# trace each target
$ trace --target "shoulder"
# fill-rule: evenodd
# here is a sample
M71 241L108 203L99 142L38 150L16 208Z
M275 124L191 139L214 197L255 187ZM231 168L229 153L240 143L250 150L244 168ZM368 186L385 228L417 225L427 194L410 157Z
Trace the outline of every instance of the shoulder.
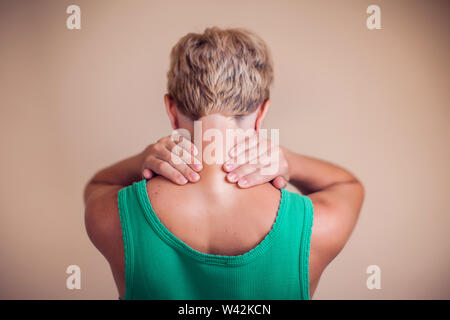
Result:
M157 176L146 182L147 193L152 205L153 206L165 208L169 207L175 204L177 200L181 201L185 203L192 198L192 194L191 186L187 185L181 186L174 183L161 176Z
M285 206L290 216L294 219L298 219L302 220L304 224L308 224L308 225L312 224L312 220L315 219L315 213L316 209L311 200L308 196L300 194L297 192L293 192L286 189L282 189L282 202L281 204Z
M87 201L85 211L85 223L88 236L97 249L109 260L118 254L114 251L118 244L121 245L123 244L120 218L118 208L118 196L121 186L108 186L98 192Z

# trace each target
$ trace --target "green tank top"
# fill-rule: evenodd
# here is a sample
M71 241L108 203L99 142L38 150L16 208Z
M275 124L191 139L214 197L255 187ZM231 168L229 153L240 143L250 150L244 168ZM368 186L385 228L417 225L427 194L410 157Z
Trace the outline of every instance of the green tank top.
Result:
M119 190L118 201L125 255L125 279L126 289L124 299L166 299L175 300L204 299L208 300L229 299L309 299L309 255L311 231L313 220L313 209L311 200L307 197L281 189L281 199L276 220L269 233L255 248L241 255L227 256L202 253L191 248L170 232L159 220L152 207L147 194L146 179Z

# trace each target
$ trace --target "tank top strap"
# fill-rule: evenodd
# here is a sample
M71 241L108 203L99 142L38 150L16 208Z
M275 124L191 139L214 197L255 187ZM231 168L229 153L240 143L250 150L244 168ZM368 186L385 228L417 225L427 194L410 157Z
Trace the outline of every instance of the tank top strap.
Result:
M288 254L293 254L291 250L296 250L298 259L299 284L301 295L301 299L308 300L309 298L309 265L310 243L313 218L313 209L311 201L308 197L297 193L284 190L284 195L286 199L286 214L285 221L281 234L283 235L275 245L280 248L287 247L283 250Z
M131 185L121 189L118 193L118 204L124 245L125 275L126 290L123 300L133 299L132 293L135 280L135 273L136 255L139 256L141 235L142 229L142 225L146 223L144 218L142 206L140 205L138 189L140 182L136 182Z

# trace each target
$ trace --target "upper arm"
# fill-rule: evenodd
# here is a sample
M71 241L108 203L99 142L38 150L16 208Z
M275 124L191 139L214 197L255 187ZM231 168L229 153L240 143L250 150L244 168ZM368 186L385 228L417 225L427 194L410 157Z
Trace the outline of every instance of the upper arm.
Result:
M117 200L118 192L122 186L111 186L99 185L86 197L85 220L86 229L90 239L95 246L105 257L111 263L117 264L121 258L123 261L123 244L122 233Z
M311 244L310 263L312 271L311 278L318 278L327 265L334 259L343 248L348 240L354 228L358 218L364 196L364 190L362 184L356 180L352 182L342 183L331 186L322 191L307 195L312 201L314 209L314 219L311 237Z

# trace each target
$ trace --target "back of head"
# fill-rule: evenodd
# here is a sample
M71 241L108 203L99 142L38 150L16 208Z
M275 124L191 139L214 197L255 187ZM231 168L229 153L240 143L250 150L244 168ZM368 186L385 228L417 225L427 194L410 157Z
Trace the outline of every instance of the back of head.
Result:
M173 48L170 57L170 68L168 72L168 94L175 102L179 111L193 120L215 113L236 116L249 114L270 97L269 87L273 81L273 63L267 45L260 37L244 29L221 29L214 27L205 30L202 34L190 33L181 38Z

